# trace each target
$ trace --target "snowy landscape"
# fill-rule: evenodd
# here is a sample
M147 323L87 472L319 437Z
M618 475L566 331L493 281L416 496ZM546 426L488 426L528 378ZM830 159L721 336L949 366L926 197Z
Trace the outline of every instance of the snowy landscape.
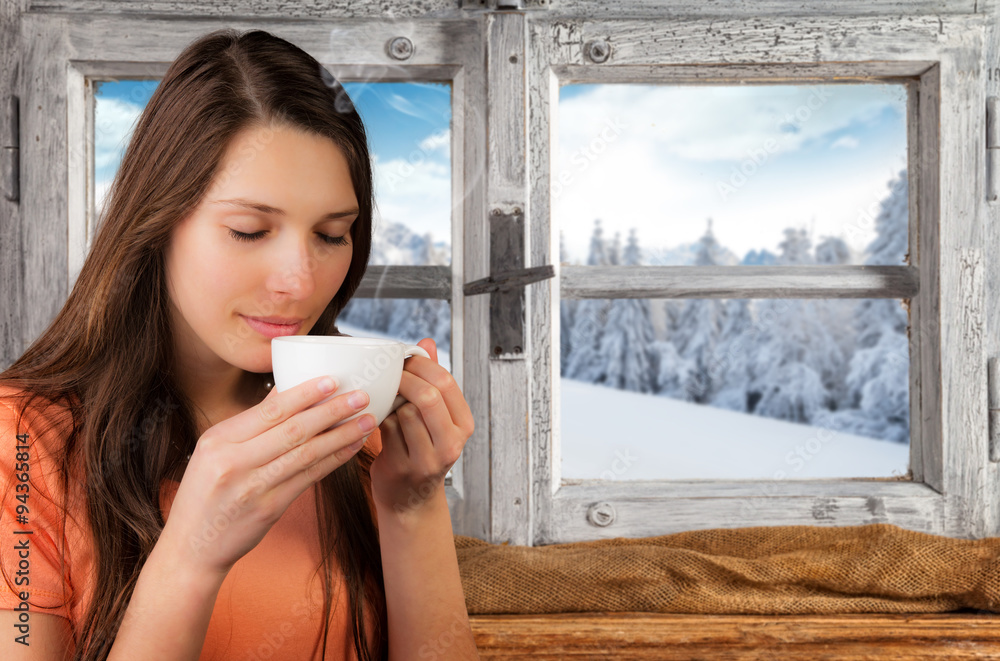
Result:
M895 299L614 299L586 299L560 302L560 384L562 477L569 479L783 479L902 476L909 466L909 359L906 309ZM814 246L806 230L787 228L777 254L753 250L739 260L713 233L710 221L697 244L646 254L633 230L623 247L620 236L604 238L600 221L595 221L585 265L697 264L841 265L849 262L850 250L842 238L824 237ZM343 322L360 333L378 334L409 341L432 336L446 356L450 343L449 304L445 301L410 299L388 300L354 299L342 315ZM890 183L874 223L876 236L864 251L864 264L904 264L907 247L907 185L905 169ZM413 234L402 225L391 223L376 234L371 264L448 264L447 245Z
M560 301L557 449L565 479L784 479L905 476L909 462L909 354L905 300L831 299L633 299ZM560 262L575 265L905 265L908 222L905 160L906 92L900 85L768 86L750 88L699 86L567 85L560 88L558 149L554 172L552 225L560 230ZM371 130L373 165L379 202L371 265L451 265L450 88L435 84L382 83L351 90ZM450 303L431 299L353 299L339 317L341 332L415 342L427 336L437 341L440 362L450 369ZM95 95L95 218L141 108L155 89L156 81L101 82Z

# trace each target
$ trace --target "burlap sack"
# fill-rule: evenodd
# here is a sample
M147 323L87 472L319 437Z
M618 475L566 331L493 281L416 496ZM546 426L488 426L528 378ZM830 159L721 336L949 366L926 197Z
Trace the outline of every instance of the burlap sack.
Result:
M886 613L942 612L969 608L1000 612L1000 537L969 540L919 533L885 523L843 527L809 526L754 527L731 529L706 529L648 538L624 538L536 547L492 545L472 537L454 536L462 582L469 614L527 614L577 612L643 612L725 614Z

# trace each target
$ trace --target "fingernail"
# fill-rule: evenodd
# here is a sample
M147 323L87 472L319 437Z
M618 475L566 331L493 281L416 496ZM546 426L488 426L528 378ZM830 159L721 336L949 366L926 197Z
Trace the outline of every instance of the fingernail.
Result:
M356 391L348 397L348 403L357 410L363 407L367 404L368 398L366 393L362 391Z
M321 393L330 393L336 389L336 383L332 377L325 377L318 382L318 388Z
M360 449L364 445L369 438L366 436L360 440L349 446L348 445L348 450L352 451L356 451Z
M365 415L359 419L358 423L359 427L362 431L367 432L373 430L375 426L375 422L373 416L369 415Z

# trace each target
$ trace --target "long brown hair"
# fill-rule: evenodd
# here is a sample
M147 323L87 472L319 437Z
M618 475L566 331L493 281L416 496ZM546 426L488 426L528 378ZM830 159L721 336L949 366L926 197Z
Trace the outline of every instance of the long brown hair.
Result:
M174 227L198 206L217 175L224 152L235 134L250 126L292 126L332 139L348 162L360 213L349 231L355 249L346 279L309 334L336 335L336 318L360 284L370 256L373 201L371 166L364 125L342 86L313 57L291 43L263 31L218 30L203 36L188 46L171 65L141 115L113 182L93 245L67 301L50 326L0 378L0 385L14 386L26 396L22 411L37 397L64 405L72 411L72 430L58 459L64 495L69 493L71 468L78 457L84 469L86 505L95 546L94 595L77 635L76 660L89 661L107 658L141 569L165 524L158 501L161 482L181 466L198 441L193 406L170 376L173 356L163 253ZM363 450L320 482L317 504L325 592L323 646L325 656L331 610L333 552L348 586L354 647L360 660L387 659L387 617L377 529L364 488L373 456ZM366 606L375 616L378 651L369 650L364 615ZM261 386L274 375L259 374Z

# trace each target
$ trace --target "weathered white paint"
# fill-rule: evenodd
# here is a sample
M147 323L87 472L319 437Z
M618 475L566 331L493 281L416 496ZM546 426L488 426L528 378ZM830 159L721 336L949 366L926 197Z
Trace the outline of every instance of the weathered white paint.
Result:
M732 298L811 298L868 297L909 298L917 294L919 287L917 268L906 266L809 266L562 266L561 294L563 298Z

